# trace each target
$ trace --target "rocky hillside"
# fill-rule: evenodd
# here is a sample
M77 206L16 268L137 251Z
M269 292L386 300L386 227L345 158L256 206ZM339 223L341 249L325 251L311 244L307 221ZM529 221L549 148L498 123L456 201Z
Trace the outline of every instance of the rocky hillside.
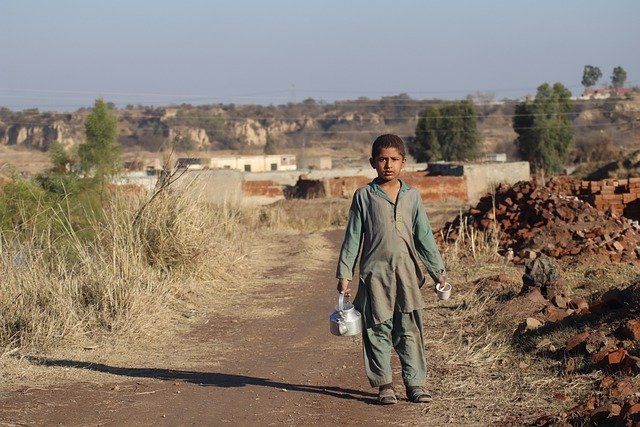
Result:
M113 110L118 120L119 140L127 148L156 151L168 140L179 140L179 149L191 151L252 149L265 146L268 141L277 149L323 146L338 150L355 143L362 143L365 147L375 135L384 132L394 132L408 138L413 136L419 114L439 100L415 100L403 94L374 101L366 98L328 104L309 99L300 103L274 106L220 104L204 106L181 105L157 108L136 106ZM575 162L610 159L612 150L637 144L640 128L636 125L640 119L640 95L636 94L628 100L577 101L573 119L576 131ZM83 142L83 123L88 110L84 109L69 114L39 113L36 109L16 112L0 107L0 145L28 148L43 151L53 142L57 141L68 147ZM506 152L511 159L516 157L513 141L515 137L511 124L515 101L501 101L478 105L479 125L483 138L483 152Z

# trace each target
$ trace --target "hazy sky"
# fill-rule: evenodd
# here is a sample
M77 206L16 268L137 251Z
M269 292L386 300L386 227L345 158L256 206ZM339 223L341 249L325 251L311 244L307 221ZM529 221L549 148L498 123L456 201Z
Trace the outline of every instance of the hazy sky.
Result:
M430 0L218 0L0 0L0 105L16 110L35 107L45 110L71 110L92 105L97 96L121 106L128 104L158 105L172 103L245 103L280 104L310 98L331 102L338 99L373 98L406 93L415 98L461 98L477 92L492 92L496 99L520 97L534 91L542 82L561 82L578 95L582 89L580 84L584 64L599 66L604 74L599 84L609 83L613 67L620 65L628 72L627 85L637 85L640 80L640 1L636 0Z

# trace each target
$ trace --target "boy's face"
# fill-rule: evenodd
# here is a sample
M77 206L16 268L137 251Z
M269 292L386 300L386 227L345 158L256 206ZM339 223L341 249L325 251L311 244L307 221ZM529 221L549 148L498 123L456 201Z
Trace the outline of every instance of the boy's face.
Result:
M394 147L387 148L382 148L379 154L374 158L370 158L370 164L377 172L378 178L384 182L389 182L397 179L406 161L405 157Z

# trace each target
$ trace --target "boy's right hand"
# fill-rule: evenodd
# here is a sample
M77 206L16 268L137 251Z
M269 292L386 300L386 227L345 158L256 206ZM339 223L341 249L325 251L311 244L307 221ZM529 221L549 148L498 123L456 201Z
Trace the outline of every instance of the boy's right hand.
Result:
M347 297L351 295L351 291L349 287L350 280L345 278L339 278L337 284L337 289L339 293L343 294Z

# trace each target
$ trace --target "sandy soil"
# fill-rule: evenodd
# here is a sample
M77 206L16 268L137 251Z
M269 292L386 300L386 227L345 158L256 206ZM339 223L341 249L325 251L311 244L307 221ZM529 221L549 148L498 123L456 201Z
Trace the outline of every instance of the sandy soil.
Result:
M412 404L405 400L399 374L395 384L401 402L393 407L375 405L376 390L368 386L364 373L360 338L335 337L329 334L328 319L336 298L334 272L336 255L342 236L342 230L311 234L279 233L270 244L262 243L252 254L251 282L232 291L193 322L188 332L160 345L151 353L125 357L98 351L74 358L41 358L25 356L22 361L47 372L48 382L0 387L0 425L135 425L443 425L480 425L506 419L502 408L493 407L490 388L485 396L468 399L464 392L443 393L437 385L456 376L455 369L441 369L438 364L451 349L434 345L446 334L447 314L453 307L437 303L432 289L423 289L428 306L426 311L428 363L430 371L427 385L436 399L430 404ZM399 371L398 360L394 359L396 375Z

